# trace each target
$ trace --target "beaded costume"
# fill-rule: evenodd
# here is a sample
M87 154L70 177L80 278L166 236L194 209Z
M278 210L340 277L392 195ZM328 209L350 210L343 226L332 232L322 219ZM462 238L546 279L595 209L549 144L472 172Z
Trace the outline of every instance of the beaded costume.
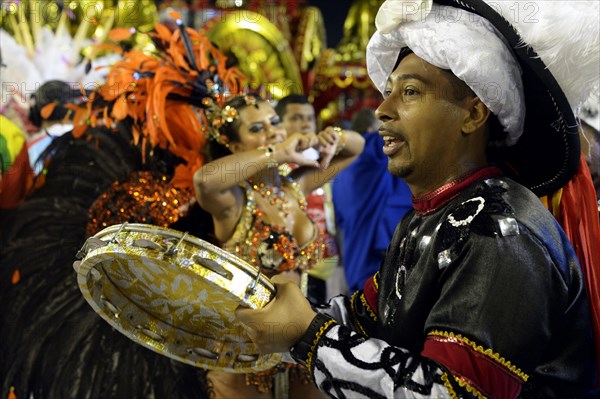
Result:
M246 206L243 208L240 220L232 236L222 247L232 253L236 254L253 265L267 272L281 272L289 270L308 270L321 259L324 247L323 237L318 230L315 224L311 221L313 228L313 234L310 241L300 246L292 234L283 227L271 224L265 221L263 212L257 205L254 196L258 186L245 183ZM301 209L305 208L305 199L297 184L290 177L281 176L286 186L297 200Z
M246 182L241 186L245 189L246 204L232 237L222 245L224 249L239 256L267 274L284 272L290 270L307 271L321 260L324 252L325 238L311 219L313 233L312 238L308 242L301 246L289 231L284 227L268 223L264 218L264 213L256 204L255 193L262 195L260 186L250 182ZM254 385L259 392L269 392L274 389L273 378L278 374L287 372L292 379L305 385L311 383L307 368L290 363L281 363L264 372L246 374L246 385ZM297 183L287 176L281 176L284 185L298 202L300 209L305 209L306 205L305 197ZM269 193L276 191L276 197L269 201L274 205L278 201L283 201L283 193L278 187L269 187ZM282 208L286 204L279 204Z

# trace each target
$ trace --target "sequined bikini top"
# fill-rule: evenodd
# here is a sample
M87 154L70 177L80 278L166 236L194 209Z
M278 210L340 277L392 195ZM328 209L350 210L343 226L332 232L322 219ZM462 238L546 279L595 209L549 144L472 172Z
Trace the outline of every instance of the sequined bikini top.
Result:
M283 226L271 224L265 221L265 213L256 205L254 190L247 181L241 186L245 189L246 205L242 211L241 217L231 238L221 246L225 249L240 257L254 266L263 270L281 272L289 270L307 270L311 268L322 259L325 244L323 235L319 231L316 225L311 221L313 228L313 234L312 239L301 247L291 233ZM297 183L287 176L281 176L285 186L293 195L301 206L305 201L304 196Z

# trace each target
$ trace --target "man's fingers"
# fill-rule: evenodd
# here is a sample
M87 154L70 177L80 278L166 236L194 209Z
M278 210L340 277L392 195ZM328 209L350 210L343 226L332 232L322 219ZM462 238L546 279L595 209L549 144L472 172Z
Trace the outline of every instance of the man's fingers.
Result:
M241 322L245 324L251 320L253 312L255 312L255 310L242 306L238 306L235 311L236 316Z

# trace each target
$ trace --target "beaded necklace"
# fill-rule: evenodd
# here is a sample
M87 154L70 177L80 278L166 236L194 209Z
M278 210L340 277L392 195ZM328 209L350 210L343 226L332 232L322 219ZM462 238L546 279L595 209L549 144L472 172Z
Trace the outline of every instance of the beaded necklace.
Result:
M263 182L257 183L251 179L247 179L247 181L255 192L258 192L263 198L267 199L269 203L277 208L282 219L287 223L289 222L290 211L289 200L286 196L283 187L270 184L268 185ZM282 176L285 185L285 180L292 185L293 189L301 194L298 203L301 210L306 210L306 201L305 201L297 183L286 176Z

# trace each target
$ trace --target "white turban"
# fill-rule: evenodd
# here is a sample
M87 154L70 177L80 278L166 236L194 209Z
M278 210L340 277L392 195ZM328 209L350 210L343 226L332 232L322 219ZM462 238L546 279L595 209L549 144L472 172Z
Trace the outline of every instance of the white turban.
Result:
M431 64L442 69L449 70L468 85L482 101L497 117L507 134L505 141L497 144L504 145L512 145L516 143L523 130L525 114L525 103L520 67L502 36L487 20L475 14L457 8L432 4L432 0L386 0L378 12L376 19L377 30L367 46L367 66L370 77L379 91L383 93L388 79L392 72L402 48L408 47L419 57Z

